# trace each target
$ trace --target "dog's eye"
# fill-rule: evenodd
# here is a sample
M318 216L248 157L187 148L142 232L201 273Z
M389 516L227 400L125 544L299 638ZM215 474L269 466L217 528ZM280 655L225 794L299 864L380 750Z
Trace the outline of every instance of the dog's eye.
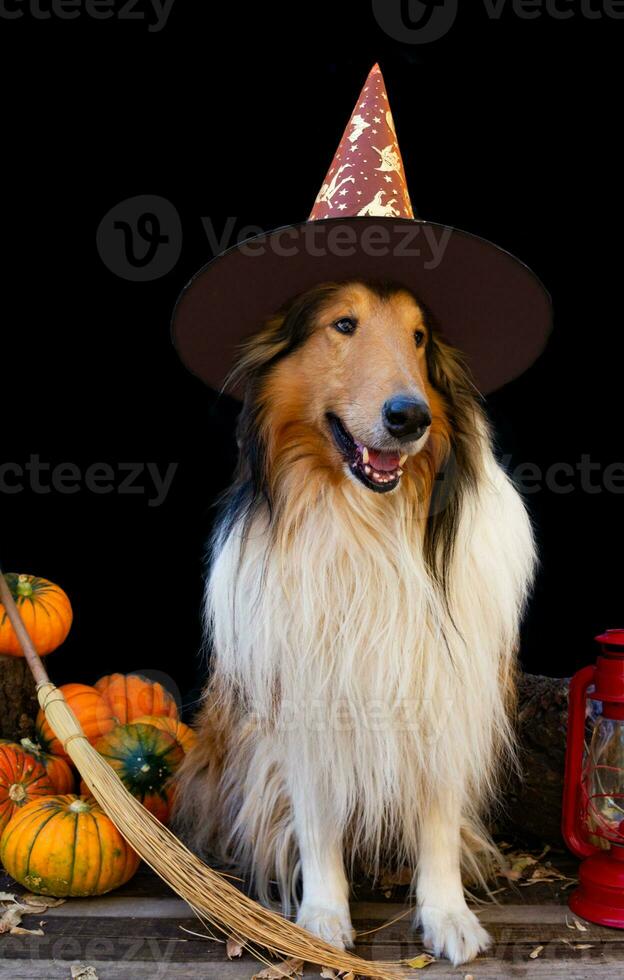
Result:
M339 319L333 323L334 328L339 332L343 334L353 334L356 328L357 323L354 319L347 317Z
M415 342L417 347L423 346L425 339L425 335L424 331L420 330L416 330L414 336Z

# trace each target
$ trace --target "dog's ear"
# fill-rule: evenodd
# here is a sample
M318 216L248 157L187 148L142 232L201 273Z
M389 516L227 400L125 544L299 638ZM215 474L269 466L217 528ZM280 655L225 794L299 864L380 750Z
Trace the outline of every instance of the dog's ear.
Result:
M260 374L264 368L281 354L285 345L285 340L283 335L284 315L279 314L268 319L258 331L241 346L237 360L227 380L227 386L245 385Z
M436 330L431 330L427 351L427 367L430 382L438 391L453 402L458 396L465 396L476 397L478 393L465 360L461 352L444 341Z
M251 386L247 385L244 394L241 409L237 419L236 428L236 441L239 452L243 449L246 441L246 436L248 429L248 421L250 417L253 396Z
M337 283L323 283L295 297L287 304L264 322L257 332L249 338L241 348L238 360L228 379L227 385L236 386L257 378L280 359L297 349L308 337L313 328L315 316L322 304L334 295L338 287Z

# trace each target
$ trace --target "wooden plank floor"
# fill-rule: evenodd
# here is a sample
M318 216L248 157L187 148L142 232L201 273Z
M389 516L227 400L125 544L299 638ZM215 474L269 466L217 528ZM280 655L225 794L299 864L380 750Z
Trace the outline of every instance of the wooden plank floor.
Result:
M148 871L143 869L126 887L99 899L74 900L46 912L43 918L44 936L0 935L0 977L15 980L70 980L72 964L92 965L100 980L198 980L209 977L227 980L249 980L259 968L251 956L228 962L223 945L192 934L205 932L183 903ZM566 902L577 866L565 855L555 855L552 863L569 878L555 881L507 886L496 896L499 904L477 905L479 917L493 937L492 950L469 965L457 968L441 960L412 975L430 980L471 976L476 979L515 977L583 980L593 978L624 978L624 932L584 923L587 932L575 929ZM355 928L358 932L357 951L362 957L393 960L413 957L422 951L419 934L412 931L409 916L380 929L406 910L406 889L399 885L372 886L364 881L357 886L352 910ZM5 876L0 876L0 890L21 891ZM23 926L36 929L42 916L24 918ZM318 968L307 967L305 977L319 976ZM529 954L539 946L544 948L534 960ZM575 944L589 947L575 950Z

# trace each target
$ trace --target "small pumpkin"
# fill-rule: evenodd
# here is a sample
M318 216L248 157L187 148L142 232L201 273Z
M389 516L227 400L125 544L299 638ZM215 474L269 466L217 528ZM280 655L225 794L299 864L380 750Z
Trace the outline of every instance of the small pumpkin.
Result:
M151 725L164 731L171 735L182 748L185 754L194 746L197 741L197 736L194 730L177 718L148 715L136 719L134 724L146 724Z
M54 791L50 778L41 762L15 744L5 743L0 746L0 832L4 829L16 812L30 801L40 796L51 795Z
M73 793L75 788L75 780L74 773L70 765L64 758L45 752L38 743L26 737L17 742L10 739L1 739L0 744L10 744L20 748L32 756L45 767L53 788L53 793L64 794Z
M115 727L116 721L108 704L95 688L84 684L70 683L59 687L69 705L76 715L86 737L92 744ZM68 760L69 758L61 742L56 736L47 721L41 708L37 715L35 724L37 739L45 752Z
M45 768L53 787L53 794L72 794L75 789L75 777L71 767L65 758L46 752L35 742L28 738L22 738L20 742L23 749L39 761Z
M183 749L170 734L151 725L131 723L119 726L95 743L95 747L117 773L128 790L153 814L163 823L167 823L173 801L173 787L170 781L184 757ZM81 790L88 794L88 789L82 783Z
M133 722L140 717L148 715L163 716L177 718L178 712L175 700L163 685L137 674L125 674L116 673L100 678L95 685L96 690L105 698L118 722L123 725Z
M68 635L72 623L73 615L69 598L61 588L44 578L24 574L8 573L4 577L39 655L44 656L62 644ZM0 654L15 656L23 656L22 650L4 607L0 601Z
M34 893L59 897L84 897L104 894L128 881L137 870L140 860L96 802L69 794L44 797L30 802L20 809L6 827L0 841L0 859L5 868L14 879Z

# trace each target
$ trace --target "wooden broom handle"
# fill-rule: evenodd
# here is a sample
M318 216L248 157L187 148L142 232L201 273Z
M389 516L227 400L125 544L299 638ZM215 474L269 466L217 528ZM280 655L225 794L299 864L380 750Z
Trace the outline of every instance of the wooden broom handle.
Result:
M49 684L50 680L44 667L43 663L36 650L0 567L0 599L21 646L26 661L38 687L44 684Z

